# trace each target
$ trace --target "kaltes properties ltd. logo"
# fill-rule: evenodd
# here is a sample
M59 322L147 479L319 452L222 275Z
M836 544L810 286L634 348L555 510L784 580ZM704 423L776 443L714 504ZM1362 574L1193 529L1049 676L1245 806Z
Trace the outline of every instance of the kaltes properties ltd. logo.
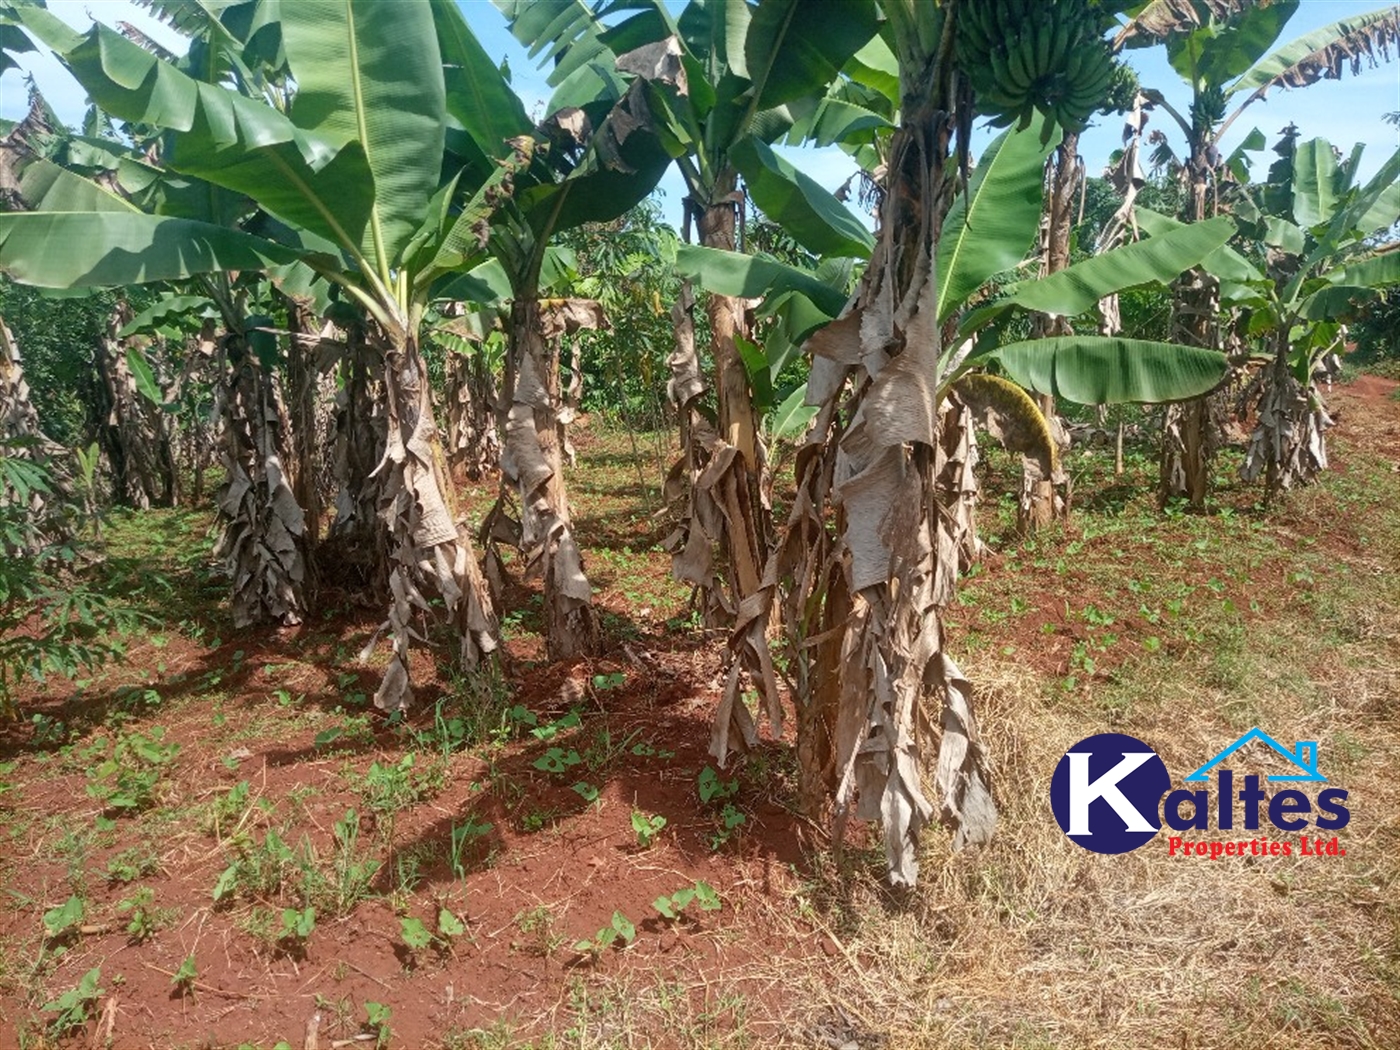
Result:
M1318 771L1318 743L1304 740L1290 750L1255 727L1182 779L1186 787L1174 789L1164 762L1149 746L1130 736L1105 732L1085 739L1071 747L1058 763L1050 783L1051 806L1058 824L1070 839L1087 850L1107 854L1124 854L1155 839L1165 823L1170 832L1164 844L1170 856L1209 858L1260 856L1345 856L1334 832L1348 826L1347 790L1322 786L1328 778ZM1225 763L1255 742L1270 749L1289 762L1292 771L1263 777L1253 772L1239 777ZM1307 787L1265 791L1265 783L1293 782Z

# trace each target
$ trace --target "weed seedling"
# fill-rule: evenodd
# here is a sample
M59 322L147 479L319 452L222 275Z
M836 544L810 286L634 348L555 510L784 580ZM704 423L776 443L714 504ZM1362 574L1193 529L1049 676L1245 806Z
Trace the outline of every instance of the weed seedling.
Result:
M159 869L159 859L152 851L138 847L129 847L112 856L107 863L106 876L109 884L125 884L156 873Z
M462 879L466 877L465 867L462 861L462 855L468 844L490 832L494 826L490 823L478 823L474 817L469 817L465 825L452 825L450 837L450 863L453 871L457 878Z
M194 955L190 954L184 960L171 979L171 983L178 995L185 996L192 993L198 977L197 967Z
M581 939L574 944L574 951L591 956L595 961L610 946L620 941L624 946L629 945L636 939L636 926L620 911L615 911L609 925L603 928L591 939Z
M364 1031L375 1038L374 1044L375 1050L388 1046L391 1033L391 1029L388 1023L392 1013L392 1009L386 1005L371 1001L366 1001L365 1006L367 1018L363 1026Z
M57 1014L48 1025L48 1035L56 1041L87 1024L90 1006L104 994L104 989L100 988L101 967L94 967L85 973L76 986L64 992L57 998L44 1004L41 1010Z
M702 880L697 882L691 887L683 888L668 896L660 896L653 902L653 906L663 918L669 921L675 921L692 902L697 902L703 911L716 911L722 907L718 893L706 882Z
M126 930L131 943L140 944L147 940L169 921L171 915L168 909L157 909L153 907L154 893L149 887L141 887L130 896L120 901L117 906L119 912L131 914Z
M69 897L64 904L48 910L43 914L43 923L47 937L52 941L66 940L78 932L86 911L83 899L75 895Z
M638 845L645 850L650 847L667 823L666 817L659 815L650 815L635 809L631 812L631 824L636 836Z
M315 927L316 921L316 911L314 907L308 906L302 909L292 908L283 908L281 915L281 930L278 942L289 951L304 956L307 943Z

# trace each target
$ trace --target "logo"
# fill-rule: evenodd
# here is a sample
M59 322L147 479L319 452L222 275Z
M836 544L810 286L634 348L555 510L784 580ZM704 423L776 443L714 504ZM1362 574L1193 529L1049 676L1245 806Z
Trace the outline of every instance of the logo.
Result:
M1318 767L1318 743L1299 740L1291 751L1256 726L1181 780L1185 786L1174 790L1165 763L1150 746L1128 735L1107 733L1089 737L1070 748L1056 766L1050 785L1051 808L1060 827L1074 843L1101 854L1123 854L1151 842L1167 826L1166 849L1171 857L1316 856L1345 856L1336 834L1328 838L1317 833L1344 829L1350 821L1346 789L1314 786L1329 783ZM1264 746L1286 761L1288 771L1262 777L1255 772L1238 776L1225 764L1253 743ZM1272 792L1265 786L1279 784Z

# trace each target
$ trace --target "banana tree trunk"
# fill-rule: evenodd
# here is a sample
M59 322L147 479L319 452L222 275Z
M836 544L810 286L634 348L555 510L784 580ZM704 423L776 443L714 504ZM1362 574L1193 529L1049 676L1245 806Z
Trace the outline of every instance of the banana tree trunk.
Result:
M293 452L290 475L292 490L307 519L306 546L310 565L314 574L323 512L320 481L320 460L324 443L321 404L321 373L318 360L320 345L315 317L309 309L289 298L285 298L288 328L287 383L289 387Z
M34 554L47 543L71 538L75 526L64 510L71 502L73 480L67 461L68 451L43 434L23 371L20 349L11 332L0 317L0 443L5 446L4 455L40 461L47 471L51 492L30 491L23 507L25 536L7 538L7 545L14 547L15 553ZM19 499L19 494L0 487L0 503Z
M987 839L996 823L985 758L971 710L971 684L944 650L940 612L953 597L966 537L954 499L966 489L969 415L953 395L939 399L935 374L943 335L934 315L937 238L951 198L945 167L953 126L946 68L931 60L916 79L904 78L904 121L892 140L889 182L876 249L854 298L839 319L813 337L809 398L821 408L797 463L798 496L769 577L788 581L786 620L797 685L798 744L804 807L814 817L833 804L838 844L849 817L882 822L891 882L909 886L916 878L918 832L936 815L955 829L955 846ZM923 793L926 773L938 790L933 800ZM941 733L933 724L941 706Z
M231 608L234 624L240 627L268 621L289 625L301 622L306 610L304 590L307 571L304 514L290 488L285 467L290 451L289 425L274 377L267 374L242 335L234 332L222 339L225 365L218 398L221 419L220 458L226 475L215 500L225 524L214 553L224 559L233 586Z
M1164 417L1160 461L1158 498L1162 506L1173 497L1186 497L1193 512L1203 512L1210 489L1210 478L1215 454L1219 447L1226 408L1222 395L1212 394L1167 407ZM1173 340L1191 346L1220 349L1218 282L1209 274L1196 270L1183 275L1174 285L1172 332Z
M353 322L346 331L345 349L340 361L341 387L335 401L333 445L330 456L335 484L334 511L319 569L323 582L333 580L361 594L364 600L377 604L388 599L389 554L386 535L378 518L378 492L381 479L374 474L387 445L383 358L366 342L364 325Z
M500 442L496 421L499 393L487 357L479 351L471 354L449 352L446 356L446 407L450 464L470 481L479 481L499 466Z
M503 486L512 489L520 504L520 522L500 532L500 523L505 520L504 497L490 517L493 536L515 536L526 557L527 572L538 571L543 578L546 646L550 660L565 659L594 651L599 639L597 619L592 603L592 588L585 574L581 552L573 535L563 472L563 451L566 441L561 398L558 340L550 335L563 335L562 321L546 320L541 300L533 296L518 296L513 303L508 365L503 399L505 440L501 460Z
M1325 432L1332 424L1319 390L1310 375L1307 383L1300 382L1294 372L1286 328L1277 338L1273 358L1258 378L1257 425L1252 434L1241 474L1244 481L1251 482L1264 472L1266 500L1271 501L1284 491L1310 483L1328 466Z
M1191 511L1204 512L1209 490L1214 457L1221 443L1226 407L1223 396L1215 394L1166 407L1159 462L1159 503L1164 506L1171 497L1186 497ZM1201 348L1220 349L1219 308L1219 283L1214 277L1200 270L1191 270L1173 284L1172 340ZM1211 195L1213 172L1205 142L1194 142L1186 168L1188 192L1185 215L1188 221L1199 222L1216 212Z
M383 356L386 435L384 454L374 473L377 478L378 515L385 528L389 546L390 611L378 634L389 634L393 654L374 699L383 710L400 710L412 702L409 654L412 638L426 636L426 621L437 616L423 590L442 598L446 621L457 642L459 667L472 668L498 647L498 627L495 613L472 547L470 533L453 506L453 492L434 416L425 365L415 335L406 332L394 337L375 328L372 338ZM361 655L367 656L379 635Z
M1049 164L1044 222L1042 274L1047 275L1066 270L1070 261L1070 243L1076 196L1083 181L1083 165L1077 151L1079 134L1067 132ZM1033 458L1025 457L1023 461L1022 491L1018 508L1018 531L1025 536L1068 519L1069 503L1064 489L1069 477L1062 471L1057 477L1045 478ZM1063 452L1068 450L1068 432L1056 415L1053 395L1035 395L1035 399ZM1036 336L1041 337L1073 335L1067 317L1039 315L1036 320Z
M780 714L777 679L767 641L770 582L764 576L772 545L772 514L765 487L766 455L760 436L747 373L735 339L748 336L745 305L740 298L711 294L705 300L718 405L718 432L695 409L704 387L694 353L693 297L687 285L673 317L677 322L677 350L672 356L671 394L681 418L682 459L672 471L667 486L674 491L682 477L688 479L685 520L668 544L673 554L673 576L695 587L706 625L729 631L729 665L711 749L723 756L733 744L743 750L757 741L757 729L740 698L743 672L748 674L776 727ZM694 205L701 245L733 251L736 247L737 174L725 167L714 182L708 205Z
M117 503L139 509L147 509L153 506L174 506L178 499L178 476L173 451L168 415L142 397L127 362L126 349L117 333L131 320L131 312L125 301L119 301L109 318L106 333L95 348L95 360L99 377L100 420L98 438L113 476L113 498Z

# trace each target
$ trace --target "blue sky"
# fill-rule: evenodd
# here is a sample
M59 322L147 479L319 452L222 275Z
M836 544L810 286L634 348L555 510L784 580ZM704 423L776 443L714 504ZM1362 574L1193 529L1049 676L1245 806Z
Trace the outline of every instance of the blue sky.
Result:
M1305 137L1324 136L1346 151L1355 143L1364 141L1363 175L1372 173L1400 144L1400 130L1381 121L1382 113L1400 110L1400 60L1336 81L1325 81L1299 91L1273 91L1267 99L1251 106L1231 128L1224 145L1227 153L1257 125L1272 143L1281 127L1296 122ZM458 0L473 30L492 57L509 60L515 88L531 113L542 117L549 92L544 76L506 29L505 20L488 0ZM86 106L83 91L50 55L21 55L23 71L10 71L0 78L0 116L17 120L27 108L23 74L30 72L61 117L76 123ZM171 48L179 48L179 37L127 0L50 0L48 7L79 28L86 28L92 17L109 24L125 19ZM1371 0L1305 0L1284 31L1285 42L1311 30L1383 6ZM1167 63L1163 48L1132 52L1130 58L1145 85L1158 87L1180 110L1190 103L1188 90ZM781 149L826 188L835 189L856 169L839 149ZM1101 173L1110 152L1119 146L1121 123L1110 117L1081 137L1081 152L1091 175ZM662 182L664 212L675 222L679 216L682 185L673 168ZM1163 127L1176 145L1180 140L1165 114L1148 128ZM978 133L974 153L992 136L988 131Z

